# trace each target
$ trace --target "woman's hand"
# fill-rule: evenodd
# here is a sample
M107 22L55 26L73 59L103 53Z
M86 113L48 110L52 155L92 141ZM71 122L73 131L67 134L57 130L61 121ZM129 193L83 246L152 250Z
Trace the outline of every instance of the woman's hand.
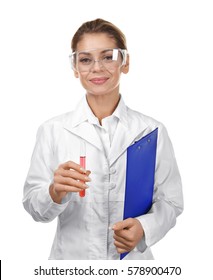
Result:
M89 177L90 171L84 169L78 164L74 162L70 161L69 161L59 165L58 169L54 172L54 181L49 190L52 200L57 203L60 204L62 200L66 195L69 192L78 192L82 190L89 188L87 187L86 182L92 181Z
M112 226L112 230L114 230L114 240L115 238L114 244L116 247L117 251L119 254L123 253L128 252L134 249L135 247L142 238L144 234L144 232L140 222L137 219L133 218L129 218L119 222L118 222Z

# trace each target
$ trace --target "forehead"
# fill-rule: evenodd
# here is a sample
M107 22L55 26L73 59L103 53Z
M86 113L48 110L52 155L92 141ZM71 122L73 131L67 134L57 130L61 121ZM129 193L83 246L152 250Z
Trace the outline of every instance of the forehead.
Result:
M79 52L84 50L95 49L104 49L117 48L117 45L114 39L107 34L103 33L93 33L91 34L84 34L79 42L78 41L77 47L77 51Z

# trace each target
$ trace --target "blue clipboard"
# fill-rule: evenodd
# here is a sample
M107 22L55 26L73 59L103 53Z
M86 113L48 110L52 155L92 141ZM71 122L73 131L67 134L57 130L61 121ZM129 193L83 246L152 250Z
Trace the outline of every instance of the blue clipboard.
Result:
M154 185L156 154L157 145L158 127L155 130L148 134L132 145L128 147L127 152L127 159L126 180L126 184L124 206L124 212L123 219L132 218L142 215L148 212L152 205ZM121 260L129 253L127 252L120 255Z

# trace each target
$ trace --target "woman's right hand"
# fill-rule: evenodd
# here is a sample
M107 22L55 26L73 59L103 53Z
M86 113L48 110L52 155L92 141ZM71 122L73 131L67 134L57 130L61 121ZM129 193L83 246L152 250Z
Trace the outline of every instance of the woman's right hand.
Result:
M54 180L53 184L50 185L49 192L51 197L53 201L59 204L60 204L62 200L66 195L69 192L78 192L82 190L89 188L88 187L85 183L91 181L91 180L89 176L91 172L88 170L83 169L80 165L74 162L70 161L69 161L59 165L59 166L54 173Z

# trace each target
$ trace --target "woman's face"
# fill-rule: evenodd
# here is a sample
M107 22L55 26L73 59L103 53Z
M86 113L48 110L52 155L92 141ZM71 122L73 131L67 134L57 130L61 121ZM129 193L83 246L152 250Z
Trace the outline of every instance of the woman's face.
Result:
M95 61L89 69L85 71L80 71L80 69L74 70L75 76L80 79L82 85L86 90L88 94L96 95L115 94L119 94L119 85L121 73L128 73L129 68L128 63L128 58L126 65L121 65L113 67L108 67L108 63L106 66L99 60L103 58L103 50L108 49L113 49L117 47L115 40L104 33L95 33L91 34L84 34L81 40L78 42L76 52L83 52L82 57L78 56L83 62L81 63L86 63L88 58L83 56L85 50L88 54L90 58L91 56Z

